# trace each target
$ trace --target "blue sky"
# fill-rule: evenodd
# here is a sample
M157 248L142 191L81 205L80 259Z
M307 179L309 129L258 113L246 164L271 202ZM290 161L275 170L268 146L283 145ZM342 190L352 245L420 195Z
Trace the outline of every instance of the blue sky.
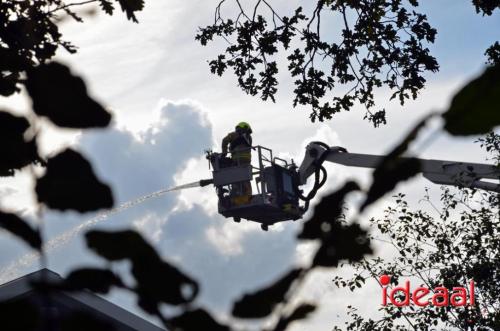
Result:
M498 14L490 16L484 16L476 13L471 1L465 1L441 0L439 1L421 1L421 8L427 15L431 25L438 30L436 42L430 48L440 63L441 69L441 73L447 75L459 75L464 74L473 75L480 68L483 63L484 51L498 39L500 27L500 18Z
M114 113L115 122L113 130L87 132L59 131L44 123L48 133L42 136L43 152L49 154L69 144L80 149L91 159L99 176L112 185L118 203L173 185L208 177L209 173L203 150L218 147L220 139L242 119L252 124L255 142L271 148L277 153L300 162L305 144L313 140L321 140L331 145L343 145L353 152L378 154L386 152L421 117L431 110L444 110L453 92L484 68L484 50L499 38L500 16L484 17L476 13L470 1L443 0L437 1L421 1L421 10L427 14L431 24L438 29L436 44L429 46L441 65L440 72L428 76L428 85L419 98L402 107L396 102L388 103L386 95L376 95L380 105L388 109L389 125L376 129L362 120L363 110L358 108L338 116L328 123L309 123L307 109L292 109L290 80L283 73L281 89L276 103L265 103L242 93L231 75L219 78L210 74L206 62L222 48L202 47L193 40L197 27L210 23L216 1L172 1L146 3L145 11L138 15L140 25L129 23L120 15L91 17L86 24L64 23L63 33L81 48L76 55L59 54L57 58L71 65L74 71L84 76L92 94ZM256 224L248 222L237 224L216 214L216 199L211 187L170 194L111 217L97 227L119 229L133 226L150 239L166 259L179 263L202 283L201 302L208 305L224 320L230 303L244 291L258 287L270 281L291 266L306 261L312 249L306 245L298 245L294 238L301 222L283 224L264 234ZM352 295L335 289L329 280L339 271L331 270L313 274L303 295L321 301L322 307L307 324L307 329L322 330L343 322L346 303L356 304L367 315L376 313L373 303L379 302L377 285L370 283L365 291ZM432 144L421 149L420 157L482 162L485 156L473 143L474 137L459 140L441 133ZM13 179L0 179L0 189L3 205L35 219L31 182L26 172ZM79 264L103 264L86 250L80 235L70 243L49 255L49 267L63 275ZM93 215L46 212L44 217L46 238L51 238L82 223ZM330 178L325 192L335 189L347 178L355 178L365 185L369 183L370 171L329 165ZM0 269L26 253L26 248L3 232L0 236ZM399 187L415 202L422 196L423 187L432 185L420 178ZM30 104L23 94L11 99L0 98L0 104L22 112ZM133 298L115 291L109 299L138 313ZM274 0L278 9L291 11L300 1ZM366 217L380 215L386 199L368 211ZM17 271L22 274L38 268L37 263ZM387 254L385 247L378 247L377 255ZM438 189L434 186L431 191L438 195ZM295 330L304 329L298 323Z

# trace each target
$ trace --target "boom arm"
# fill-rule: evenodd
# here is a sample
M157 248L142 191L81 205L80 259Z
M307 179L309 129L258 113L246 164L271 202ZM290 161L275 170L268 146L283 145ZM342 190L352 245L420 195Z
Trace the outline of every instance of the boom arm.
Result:
M476 188L500 193L500 184L486 181L483 179L490 179L498 181L500 178L500 169L492 165L473 163L458 162L438 160L419 159L423 176L433 183L445 185L462 186L472 188ZM313 142L306 147L306 155L299 169L299 177L300 185L304 185L309 177L315 172L317 168L323 161L327 161L344 165L349 166L368 168L375 168L380 164L384 157L374 155L351 153L347 152L344 148L338 147L329 147L323 143Z

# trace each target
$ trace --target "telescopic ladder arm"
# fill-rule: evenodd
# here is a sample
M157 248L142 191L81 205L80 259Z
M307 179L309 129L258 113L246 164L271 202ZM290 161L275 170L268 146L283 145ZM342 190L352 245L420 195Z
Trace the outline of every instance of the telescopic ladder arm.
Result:
M475 163L460 162L426 159L418 159L421 164L421 172L424 177L435 184L458 186L481 189L500 193L500 169L492 165ZM376 168L384 158L384 156L371 155L367 154L350 153L339 147L328 147L321 143L313 142L306 147L306 155L299 169L300 185L304 185L309 177L315 172L319 160L326 161L353 167ZM498 182L484 181L488 179L497 181Z

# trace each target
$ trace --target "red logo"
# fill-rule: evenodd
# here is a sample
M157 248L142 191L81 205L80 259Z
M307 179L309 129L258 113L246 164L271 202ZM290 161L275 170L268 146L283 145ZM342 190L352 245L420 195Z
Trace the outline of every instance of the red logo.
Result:
M388 298L392 304L398 307L406 306L413 304L422 307L429 305L438 306L448 306L450 305L455 307L468 305L471 306L475 305L475 284L473 280L470 280L468 290L464 287L454 287L450 290L444 286L437 287L432 290L423 286L418 287L411 291L410 280L405 281L404 286L398 286L388 291L387 285L390 283L390 276L386 275L381 275L379 279L382 286L382 305L386 307ZM399 298L400 294L404 296L404 298Z

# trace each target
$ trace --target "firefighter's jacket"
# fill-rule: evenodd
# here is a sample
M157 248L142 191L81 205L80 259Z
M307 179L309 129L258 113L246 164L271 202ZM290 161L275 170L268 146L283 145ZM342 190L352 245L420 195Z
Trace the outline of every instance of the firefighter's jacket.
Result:
M252 138L250 134L246 133L230 132L222 141L222 152L227 153L229 147L229 151L233 160L240 164L247 164L251 162L251 154Z

